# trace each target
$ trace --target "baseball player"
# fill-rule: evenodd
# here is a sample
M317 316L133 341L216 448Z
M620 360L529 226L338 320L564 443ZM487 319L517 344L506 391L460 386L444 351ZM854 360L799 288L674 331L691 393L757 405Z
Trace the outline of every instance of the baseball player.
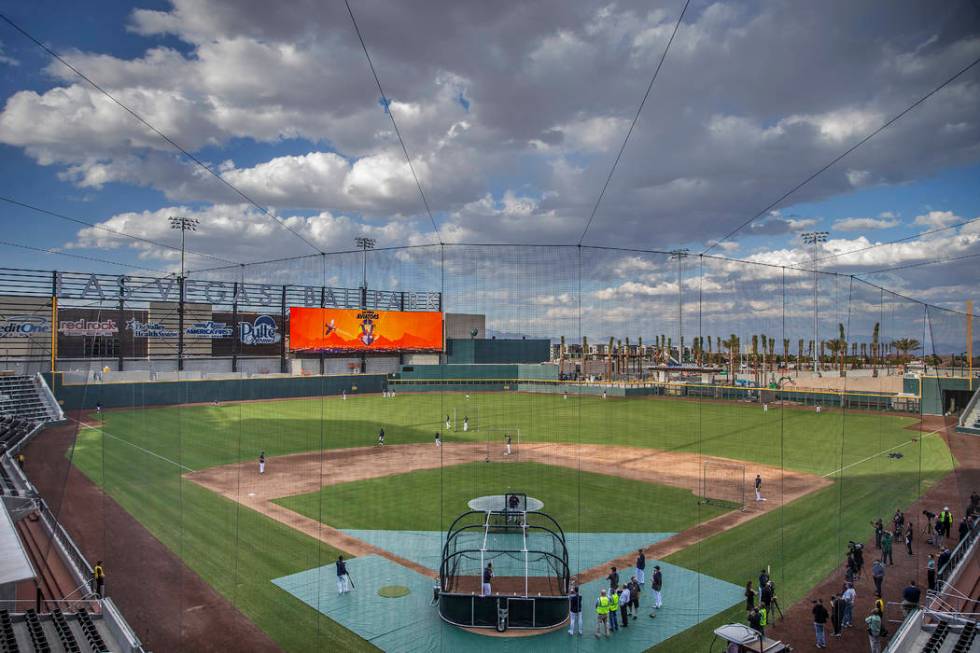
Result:
M264 451L261 451L258 462L259 464L259 471L260 475L264 475L266 460L265 456Z
M464 415L463 428L464 433L469 431L468 430L468 417Z
M510 435L506 433L505 437L506 445L506 451L505 455L511 455L512 451L512 439Z
M445 421L445 427L447 431L451 430L451 422L450 417L447 413Z
M757 474L754 483L755 493L757 502L764 501L766 500L761 494L762 481L761 476Z
M350 592L350 583L348 571L343 557L341 554L336 562L337 584L338 594L342 594Z
M491 583L493 576L492 562L488 562L486 568L483 570L481 592L481 596L489 596L492 592Z
M435 447L440 448L442 443L441 442L441 436L439 432L435 432Z
M385 434L383 429L382 427L379 431L377 445L375 446L381 447L385 446L384 445Z

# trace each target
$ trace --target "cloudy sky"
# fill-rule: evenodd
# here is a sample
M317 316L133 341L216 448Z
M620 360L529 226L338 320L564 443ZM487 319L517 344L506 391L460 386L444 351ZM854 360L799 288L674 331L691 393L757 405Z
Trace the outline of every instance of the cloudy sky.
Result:
M117 271L127 268L13 247L12 243L171 272L179 257L173 249L127 238L109 229L172 245L179 241L165 219L174 213L199 218L200 230L190 238L191 257L190 268L350 249L354 235L369 234L381 245L448 243L577 243L680 12L683 2L405 2L351 0L356 16L439 229L434 231L343 3L299 0L278 3L232 0L78 4L43 0L4 5L5 14L222 177L221 183L7 24L0 22L0 195L100 225L95 229L1 202L2 266ZM727 241L718 240L921 97L980 56L980 9L975 2L692 2L584 242L589 245L665 250L677 247L781 265L809 264L798 234L815 229L831 232L820 262L822 269L853 273L914 297L954 307L980 293L980 64ZM625 254L608 259L609 278L595 279L596 301L661 296L670 276L643 270ZM235 188L294 231L244 201Z

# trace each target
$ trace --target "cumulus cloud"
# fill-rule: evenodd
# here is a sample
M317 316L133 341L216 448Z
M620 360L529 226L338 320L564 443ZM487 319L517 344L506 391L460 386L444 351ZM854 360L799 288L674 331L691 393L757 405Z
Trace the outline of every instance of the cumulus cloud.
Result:
M854 217L837 220L832 224L832 229L838 231L866 231L891 228L899 225L901 221L891 218L889 213L889 217L876 218L864 217Z
M885 24L866 20L866 7L841 0L828 9L825 3L708 4L687 15L589 232L587 243L667 248L719 238L980 53L980 37L954 6L902 5ZM428 3L423 7L384 2L358 7L358 17L423 187L448 241L577 242L676 18L676 7L655 8L635 0L596 7L593 3L547 0L534 4ZM343 5L303 0L282 5L221 0L174 0L167 9L135 9L126 27L147 38L147 49L137 57L64 49L67 58L183 147L215 157L214 170L258 201L285 215L337 215L375 228L423 223L428 220ZM12 92L0 113L0 142L19 148L40 165L53 167L66 183L95 192L116 183L158 190L169 204L203 203L221 207L240 201L227 188L175 154L167 144L56 63L46 68L51 84ZM980 84L965 76L791 198L809 203L871 185L904 183L953 165L975 161L980 134ZM815 226L814 218L775 215L744 231L749 235L779 237ZM294 138L304 149L263 155L264 147ZM889 217L878 220L853 229L883 228ZM159 46L161 34L180 47ZM222 165L219 161L238 158L249 163Z

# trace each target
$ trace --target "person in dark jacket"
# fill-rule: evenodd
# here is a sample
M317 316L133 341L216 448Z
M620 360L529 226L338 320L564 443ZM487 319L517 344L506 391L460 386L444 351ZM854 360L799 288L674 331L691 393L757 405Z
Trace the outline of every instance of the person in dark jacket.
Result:
M655 565L651 583L653 592L654 604L654 609L660 609L662 606L662 600L663 576L659 565Z
M577 587L573 587L569 599L569 626L568 635L574 635L577 626L578 635L583 636L582 621L582 600Z
M640 594L642 590L642 586L636 577L632 577L628 585L630 592L630 598L631 612L634 619L638 616Z
M844 601L837 595L833 595L831 601L831 621L833 629L833 637L840 637L842 633L844 610Z
M970 531L970 527L968 522L966 518L963 518L959 524L958 530L959 536L959 541L962 542Z
M826 608L822 603L822 599L817 599L812 610L816 642L816 648L826 648L826 638L825 629L829 614Z
M641 585L645 584L645 565L646 561L644 552L642 549L638 549L638 554L635 565L636 571L636 576L637 580Z
M762 617L757 609L753 608L748 614L748 625L754 630L764 636L764 628L762 624Z
M882 520L883 519L879 518L874 521L870 523L872 524L874 531L875 547L880 550L881 548L881 542L882 536L884 529Z
M615 592L619 585L619 575L615 566L612 566L609 573L606 578L609 582L611 592Z
M913 555L912 547L914 534L912 522L909 522L906 527L905 537L905 541L907 552L909 556Z
M772 587L768 581L760 588L760 605L764 607L770 614L773 595Z
M747 581L745 590L744 594L746 601L746 610L751 613L755 607L755 599L756 593L752 586L752 580Z

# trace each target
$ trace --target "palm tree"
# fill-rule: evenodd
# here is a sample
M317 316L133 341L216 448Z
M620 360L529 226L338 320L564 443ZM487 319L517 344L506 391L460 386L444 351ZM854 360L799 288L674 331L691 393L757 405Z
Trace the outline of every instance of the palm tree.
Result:
M771 373L775 368L774 362L775 360L774 352L775 342L775 338L769 338L768 344L769 364Z
M876 322L873 329L871 348L871 353L872 375L874 378L878 378L877 360L880 344L879 346L880 323Z
M736 359L739 341L737 336L735 334L731 334L730 338L720 343L728 349L729 357L729 383L734 384L736 369Z
M800 338L798 341L798 349L796 365L796 376L800 375L799 374L799 370L803 363L804 353L804 339Z
M782 366L784 369L788 366L789 354L789 348L790 340L787 338L783 338L783 361Z
M837 341L839 357L839 373L841 377L845 377L845 365L848 348L848 342L845 333L845 329L843 323L839 323L839 337Z
M917 340L913 338L902 338L893 341L892 344L903 359L908 357L909 352L917 350L921 347L921 343Z

